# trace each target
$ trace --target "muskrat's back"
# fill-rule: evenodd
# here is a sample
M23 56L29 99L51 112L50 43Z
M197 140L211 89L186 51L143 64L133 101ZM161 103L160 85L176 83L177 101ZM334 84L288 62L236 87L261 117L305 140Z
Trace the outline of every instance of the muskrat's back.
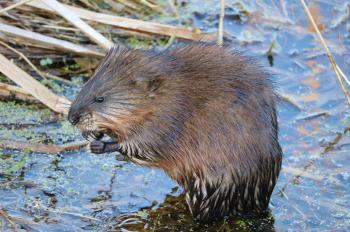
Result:
M278 142L278 130L275 106L276 100L269 74L254 61L227 48L199 43L175 48L159 53L128 49L115 49L111 51L95 75L83 89L72 107L73 111L80 111L82 100L87 101L86 95L96 98L101 94L108 98L108 92L114 98L101 106L97 104L90 106L89 113L95 116L90 119L90 128L105 133L118 140L119 150L134 162L142 165L159 167L165 170L170 176L184 187L188 204L194 216L202 220L208 220L220 218L226 215L255 215L266 211L270 197L280 170L282 152ZM107 84L114 87L105 88ZM126 101L121 99L135 99Z

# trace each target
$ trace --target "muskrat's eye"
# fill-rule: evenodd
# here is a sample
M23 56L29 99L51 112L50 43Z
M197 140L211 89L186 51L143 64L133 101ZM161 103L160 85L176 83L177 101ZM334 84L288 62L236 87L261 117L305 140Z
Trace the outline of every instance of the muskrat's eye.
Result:
M104 101L104 97L96 97L95 100L95 102L100 103L102 103Z

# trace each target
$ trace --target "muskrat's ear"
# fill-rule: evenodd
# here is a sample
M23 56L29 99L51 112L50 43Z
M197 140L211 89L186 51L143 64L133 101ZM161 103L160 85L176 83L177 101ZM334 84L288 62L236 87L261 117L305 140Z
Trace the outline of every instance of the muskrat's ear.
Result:
M163 78L160 76L156 76L158 77L153 77L149 78L143 77L137 78L136 85L141 88L142 88L147 91L151 91L152 92L157 90L161 85L163 81Z
M163 81L163 79L159 77L160 78L155 78L148 82L148 87L150 91L154 91L158 89L161 85Z

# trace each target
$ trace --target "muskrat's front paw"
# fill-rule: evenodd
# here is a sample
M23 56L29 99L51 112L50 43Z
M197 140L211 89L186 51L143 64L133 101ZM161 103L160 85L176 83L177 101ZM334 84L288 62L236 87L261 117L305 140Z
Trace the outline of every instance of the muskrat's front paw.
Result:
M90 151L93 153L97 154L101 154L105 152L105 143L101 141L95 140L90 143Z

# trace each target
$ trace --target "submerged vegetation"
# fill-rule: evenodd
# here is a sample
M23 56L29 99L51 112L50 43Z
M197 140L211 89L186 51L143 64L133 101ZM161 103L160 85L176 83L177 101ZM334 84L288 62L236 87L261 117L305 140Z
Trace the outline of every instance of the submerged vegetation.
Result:
M280 141L284 152L283 169L272 197L269 216L262 219L229 218L211 225L204 225L193 221L184 202L182 190L161 171L144 168L126 162L117 154L92 155L86 148L56 151L64 146L84 141L79 132L68 123L64 115L53 111L63 112L64 108L47 107L21 88L8 91L9 85L16 86L15 82L0 71L0 225L3 230L45 231L118 230L143 231L295 231L307 230L348 231L350 227L350 158L350 115L347 100L330 64L326 53L300 1L280 1L268 0L260 1L226 0L224 24L224 44L256 58L274 74L273 79L282 98L278 108L280 129ZM0 53L58 96L72 100L83 84L93 73L103 55L105 49L94 42L78 28L56 13L50 12L42 6L33 6L41 1L19 1L23 4L1 12L15 3L11 0L2 0L0 4L0 40L16 51L0 44ZM129 22L130 28L82 19L113 43L145 49L152 48L162 50L170 46L195 40L215 41L219 20L220 6L218 1L182 0L169 1L99 0L66 0L61 3L104 14L142 20L137 22ZM344 74L350 74L350 39L350 3L341 0L327 1L307 1L310 11L327 43L337 65ZM4 25L15 27L57 39L71 43L66 47L30 40L8 31ZM24 149L10 149L9 144L12 140L11 148L28 146ZM151 27L143 22L159 22ZM349 87L344 79L344 87Z

